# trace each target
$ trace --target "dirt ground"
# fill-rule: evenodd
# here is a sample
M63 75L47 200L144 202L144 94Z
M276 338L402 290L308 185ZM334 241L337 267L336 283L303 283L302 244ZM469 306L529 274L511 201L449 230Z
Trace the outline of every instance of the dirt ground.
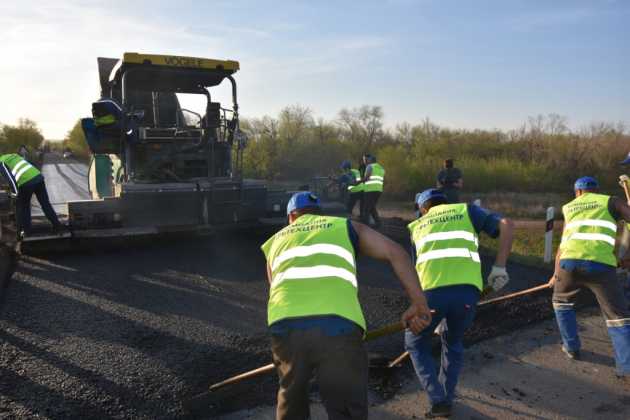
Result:
M630 419L630 381L617 379L614 373L614 362L613 353L603 320L596 309L588 309L579 314L580 332L583 344L582 361L570 361L560 350L560 343L555 320L549 320L510 334L479 343L467 349L465 355L465 364L458 387L458 396L455 402L453 419ZM408 361L400 374L401 388L394 397L386 401L380 401L371 396L370 419L392 420L422 418L429 407L425 393L421 390ZM223 420L260 419L274 419L274 406L241 411L220 418ZM326 415L322 405L315 400L312 405L312 420L325 419Z

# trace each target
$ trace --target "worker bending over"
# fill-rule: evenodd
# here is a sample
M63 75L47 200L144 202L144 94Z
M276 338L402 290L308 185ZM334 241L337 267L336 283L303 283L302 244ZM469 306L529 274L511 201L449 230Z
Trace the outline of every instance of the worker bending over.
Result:
M34 193L45 215L51 223L55 233L60 233L61 226L56 213L51 205L47 192L44 177L38 169L18 154L6 154L0 156L0 172L5 177L11 188L13 195L17 196L17 223L18 231L23 235L29 235L31 228L31 199Z
M363 209L362 214L364 223L369 225L370 216L374 219L375 227L378 228L381 226L381 221L376 207L379 199L383 191L385 173L385 169L381 165L376 162L376 157L367 153L363 158L366 167L363 179L364 186L363 189Z
M511 248L513 232L512 222L477 206L465 204L448 204L446 195L440 189L428 189L417 196L417 204L421 214L420 218L408 225L416 258L416 269L430 308L434 311L431 325L418 336L408 331L405 335L405 346L410 355L417 375L423 387L427 391L431 409L425 414L427 418L450 416L458 378L463 362L463 336L473 321L476 307L483 286L480 259L478 251L478 234L484 232L494 238L499 237L499 248L494 265L487 281L488 285L495 290L501 289L510 280L505 267ZM431 342L434 329L444 318L447 322L447 330L440 332L442 347L441 367L438 374L432 355Z
M630 207L621 199L597 193L598 183L593 177L581 177L574 183L575 199L562 207L565 223L561 242L557 254L554 274L548 284L554 288L552 301L562 341L562 350L570 359L579 359L581 343L579 338L574 303L580 290L585 287L593 292L601 308L614 349L618 376L630 376L630 313L621 287L616 277L617 260L614 251L618 220L623 219L630 222ZM626 253L621 265L630 265L630 254Z
M362 220L362 214L361 212L363 204L363 192L364 186L361 175L358 169L353 169L350 161L345 159L342 163L341 167L344 172L348 194L347 207L347 211L350 217L352 216L355 205L359 203L360 220Z
M287 208L289 224L261 246L267 261L267 272L270 288L268 307L268 319L273 358L279 377L279 386L276 419L299 420L309 418L309 382L315 373L323 403L330 419L367 419L367 386L368 372L367 355L363 343L366 324L358 298L356 252L390 263L411 300L411 305L402 315L402 322L416 335L430 323L431 315L408 254L396 243L364 225L341 218L320 215L320 200L309 191L293 194Z

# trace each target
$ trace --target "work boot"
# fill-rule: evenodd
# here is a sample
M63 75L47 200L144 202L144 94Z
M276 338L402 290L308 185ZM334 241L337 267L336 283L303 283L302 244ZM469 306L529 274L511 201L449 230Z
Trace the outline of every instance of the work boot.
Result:
M569 359L574 360L580 360L580 351L578 350L572 351L574 350L568 350L566 347L562 346L562 350Z
M429 418L450 417L452 410L452 405L446 402L441 402L432 405L430 410L425 413L425 418Z

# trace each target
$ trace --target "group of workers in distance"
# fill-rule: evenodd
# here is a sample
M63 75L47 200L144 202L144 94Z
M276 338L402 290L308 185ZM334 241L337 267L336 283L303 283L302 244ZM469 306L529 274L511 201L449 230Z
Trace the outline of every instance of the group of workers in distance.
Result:
M267 275L269 283L268 320L273 359L279 378L276 419L309 419L309 384L314 375L329 419L366 419L368 415L367 387L368 362L363 340L367 328L358 297L357 253L390 263L411 302L400 320L405 327L404 346L409 353L417 376L431 403L426 418L450 417L463 360L463 335L473 322L482 291L498 291L510 281L505 266L512 247L513 223L508 219L475 205L448 201L454 196L441 189L431 188L416 195L418 218L408 225L412 249L411 259L402 246L363 223L346 218L322 215L319 197L307 191L294 194L287 206L289 224L261 245L267 262ZM580 343L573 301L582 287L593 290L604 315L613 346L618 377L630 376L630 313L615 273L617 261L613 253L618 219L630 221L630 208L623 200L597 193L598 184L593 178L583 177L574 184L576 199L564 206L565 225L554 274L548 285L554 288L553 303L562 341L562 350L572 359L579 358ZM479 250L479 236L482 232L500 240L496 259L484 287ZM436 366L431 353L433 331L439 332L442 350L440 367ZM444 186L461 187L461 174L451 172L442 178ZM344 164L357 182L373 179L366 175L360 176ZM383 179L385 170L373 168L371 174ZM622 260L622 265L630 265L630 254ZM444 319L447 327L435 330ZM452 162L448 162L444 170L452 169Z
M374 220L374 225L377 229L381 227L381 221L377 209L377 204L382 193L383 189L385 174L385 169L376 161L376 157L370 154L364 154L359 169L353 169L350 160L344 160L341 165L341 169L344 173L337 180L341 188L345 188L347 193L347 212L352 215L355 205L359 203L359 220L365 224L370 226L370 218Z

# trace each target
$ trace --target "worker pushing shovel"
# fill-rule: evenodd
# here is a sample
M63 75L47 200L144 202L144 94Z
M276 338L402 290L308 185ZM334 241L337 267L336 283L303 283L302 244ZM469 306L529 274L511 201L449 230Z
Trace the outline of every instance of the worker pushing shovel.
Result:
M368 256L389 262L411 300L411 306L402 314L401 321L411 335L419 333L431 323L431 314L410 259L401 246L365 225L343 218L322 216L319 199L310 192L301 192L293 195L286 208L290 224L261 245L267 261L267 274L270 285L268 309L268 322L271 339L273 361L279 376L279 386L276 419L309 419L308 386L312 376L316 376L324 406L330 419L367 419L367 390L368 368L367 354L363 344L366 324L358 299L358 282L356 268L356 253L360 252Z
M416 258L416 270L430 307L436 311L430 326L417 336L408 330L405 335L405 346L411 357L415 370L423 388L427 391L431 408L424 416L428 418L450 416L459 374L463 363L463 335L473 322L476 306L483 288L480 257L478 251L478 234L484 232L494 238L499 237L499 249L496 260L488 279L488 285L497 291L504 287L509 280L505 265L512 246L513 226L512 222L477 206L465 204L447 204L447 198L441 190L429 189L416 196L416 202L422 217L408 225ZM440 331L442 343L442 355L439 376L431 352L431 340L433 331L443 319L447 320L448 329Z
M579 359L581 346L574 304L578 293L584 288L590 289L596 297L606 321L607 329L613 345L618 377L630 377L630 311L616 276L617 259L614 252L618 220L630 221L630 208L624 200L598 193L599 184L596 179L589 177L581 177L574 183L575 199L563 206L565 222L561 243L557 253L554 273L548 284L553 287L553 305L562 341L562 350L570 359ZM630 267L630 253L626 252L620 263L624 267Z

